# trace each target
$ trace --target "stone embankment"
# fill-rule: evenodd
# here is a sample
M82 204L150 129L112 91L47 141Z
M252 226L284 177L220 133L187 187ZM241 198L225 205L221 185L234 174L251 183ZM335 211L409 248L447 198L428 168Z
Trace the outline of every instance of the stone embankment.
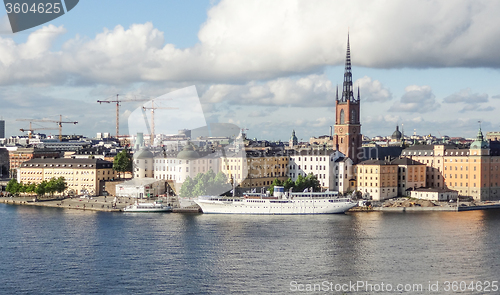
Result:
M461 202L457 203L441 202L426 200L403 198L385 200L384 202L373 202L373 206L365 207L355 207L348 212L371 212L375 211L382 212L427 212L446 211L450 212L478 210L500 209L500 201L493 202L489 201L485 202Z

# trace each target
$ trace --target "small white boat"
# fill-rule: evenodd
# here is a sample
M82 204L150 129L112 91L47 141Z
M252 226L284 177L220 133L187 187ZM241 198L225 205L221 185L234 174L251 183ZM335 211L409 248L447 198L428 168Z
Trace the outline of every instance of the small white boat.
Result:
M156 201L152 203L138 203L136 200L135 204L131 205L128 206L123 209L124 212L136 212L134 213L141 212L168 212L172 211L172 207L167 205L165 205L160 201Z

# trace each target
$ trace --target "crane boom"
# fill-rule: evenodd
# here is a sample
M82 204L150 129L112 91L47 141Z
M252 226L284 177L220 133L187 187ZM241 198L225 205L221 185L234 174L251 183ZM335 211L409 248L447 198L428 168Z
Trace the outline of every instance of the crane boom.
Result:
M151 100L152 104L152 106L150 107L144 107L143 105L143 111L148 110L146 109L151 109L151 117L152 125L150 137L150 145L153 146L154 142L155 130L154 111L156 109L177 109L179 108L167 107L155 107L154 104L154 100Z
M59 118L59 120L39 119L17 119L17 121L30 121L30 130L31 128L31 123L34 122L48 122L57 123L57 124L59 128L59 141L63 140L62 139L62 124L65 123L69 123L76 124L79 122L75 121L62 121L62 115L60 115Z
M120 104L121 102L140 101L148 101L151 99L119 99L119 94L116 94L116 99L114 100L97 100L97 102L101 104L104 103L116 103L116 137L118 140L119 136L119 110Z

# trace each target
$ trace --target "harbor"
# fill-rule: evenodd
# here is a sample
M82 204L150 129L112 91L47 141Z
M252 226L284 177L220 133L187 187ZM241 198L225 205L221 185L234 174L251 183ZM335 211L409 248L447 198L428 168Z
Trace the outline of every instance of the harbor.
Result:
M384 202L376 202L371 206L359 206L352 208L345 213L351 214L365 212L391 212L395 213L416 212L455 212L500 209L500 202L494 202L490 201L482 202L459 202L459 204L446 202L425 202L403 198L396 200L388 200ZM90 198L81 198L77 197L71 198L59 198L37 199L35 202L33 197L0 197L0 203L11 205L35 206L61 208L66 209L95 211L110 212L123 212L126 207L132 205L136 202L136 198L126 197L117 197L115 203L115 198L111 197L98 196ZM181 207L176 197L170 197L166 202L172 205L171 213L202 213L201 208L196 204L186 207ZM143 201L147 203L153 201Z

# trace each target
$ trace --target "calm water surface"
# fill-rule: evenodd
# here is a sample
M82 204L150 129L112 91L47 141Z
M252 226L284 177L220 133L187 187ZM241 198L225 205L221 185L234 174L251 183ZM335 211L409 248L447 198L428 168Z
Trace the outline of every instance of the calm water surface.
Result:
M355 284L359 281L374 285L389 284L394 288L399 284L421 284L424 288L418 292L390 292L380 290L378 294L455 294L444 290L446 281L467 282L500 280L500 211L447 212L431 213L364 213L340 215L266 216L184 214L133 214L90 212L49 208L0 204L0 294L223 294L236 293L257 294L310 293L307 288L317 286L316 293L341 294L376 294L374 288L370 293L363 288L344 292L335 292L335 284ZM438 292L429 291L429 282L438 284ZM469 289L461 293L496 294L500 292L473 292Z

